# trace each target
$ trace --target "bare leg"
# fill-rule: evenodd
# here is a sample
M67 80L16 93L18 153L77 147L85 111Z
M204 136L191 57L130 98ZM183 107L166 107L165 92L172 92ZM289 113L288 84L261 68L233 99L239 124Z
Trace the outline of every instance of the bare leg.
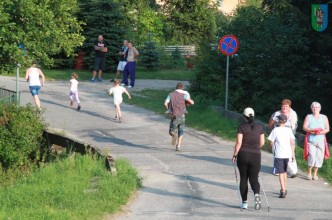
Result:
M286 188L286 183L287 173L280 173L279 175L279 179L282 193L283 192L285 192Z
M181 146L182 142L183 135L182 135L178 137L178 146Z
M311 177L312 173L311 170L312 172L312 167L310 166L308 166L308 177L310 175Z
M93 77L91 78L95 79L97 72L95 71L93 71Z
M317 176L318 168L319 167L314 167L314 176L316 177Z
M40 108L40 101L38 95L34 95L34 97L33 95L35 104L39 110Z
M101 78L102 76L102 70L99 70L98 73L98 77Z
M120 104L116 104L115 107L116 111L116 115L119 120L120 122L121 120L121 115L122 117L121 113Z

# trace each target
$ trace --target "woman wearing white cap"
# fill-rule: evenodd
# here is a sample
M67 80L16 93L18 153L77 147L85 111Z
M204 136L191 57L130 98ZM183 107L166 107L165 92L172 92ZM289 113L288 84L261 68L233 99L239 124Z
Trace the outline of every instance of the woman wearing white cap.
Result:
M242 200L242 204L241 208L247 209L248 205L247 199L248 189L248 179L254 193L255 199L255 209L259 210L261 206L260 194L260 185L258 179L259 172L261 167L261 152L260 148L264 145L265 140L264 135L264 130L263 125L256 123L254 119L254 110L248 107L244 110L243 115L246 122L239 126L237 134L237 139L232 160L233 163L237 162L240 174L240 191Z

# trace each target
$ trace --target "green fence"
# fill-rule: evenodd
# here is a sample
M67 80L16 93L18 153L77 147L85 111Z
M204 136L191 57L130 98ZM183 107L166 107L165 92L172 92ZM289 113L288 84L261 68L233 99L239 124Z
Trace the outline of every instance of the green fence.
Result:
M2 88L0 88L0 103L5 103L9 104L16 103L17 99L17 93L14 91L9 90Z

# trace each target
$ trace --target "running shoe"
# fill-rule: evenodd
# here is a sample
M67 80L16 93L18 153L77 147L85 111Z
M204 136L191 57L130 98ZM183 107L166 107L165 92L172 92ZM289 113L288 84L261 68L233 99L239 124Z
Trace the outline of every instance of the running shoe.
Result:
M246 202L242 202L241 208L244 209L248 209L248 203Z
M255 194L255 210L260 210L261 206L261 199L259 194Z

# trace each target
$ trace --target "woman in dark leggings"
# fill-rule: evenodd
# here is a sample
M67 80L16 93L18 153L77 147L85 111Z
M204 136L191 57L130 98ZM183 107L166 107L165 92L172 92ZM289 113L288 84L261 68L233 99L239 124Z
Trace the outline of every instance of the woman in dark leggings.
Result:
M232 160L233 163L237 162L240 174L240 190L242 201L241 208L246 209L248 208L247 196L248 192L248 179L254 193L255 199L255 209L258 210L261 208L260 189L260 185L258 179L259 172L261 167L261 153L260 149L264 144L265 141L263 125L259 124L254 121L254 110L251 108L246 108L243 113L245 123L241 124L238 129L237 135L237 139Z

